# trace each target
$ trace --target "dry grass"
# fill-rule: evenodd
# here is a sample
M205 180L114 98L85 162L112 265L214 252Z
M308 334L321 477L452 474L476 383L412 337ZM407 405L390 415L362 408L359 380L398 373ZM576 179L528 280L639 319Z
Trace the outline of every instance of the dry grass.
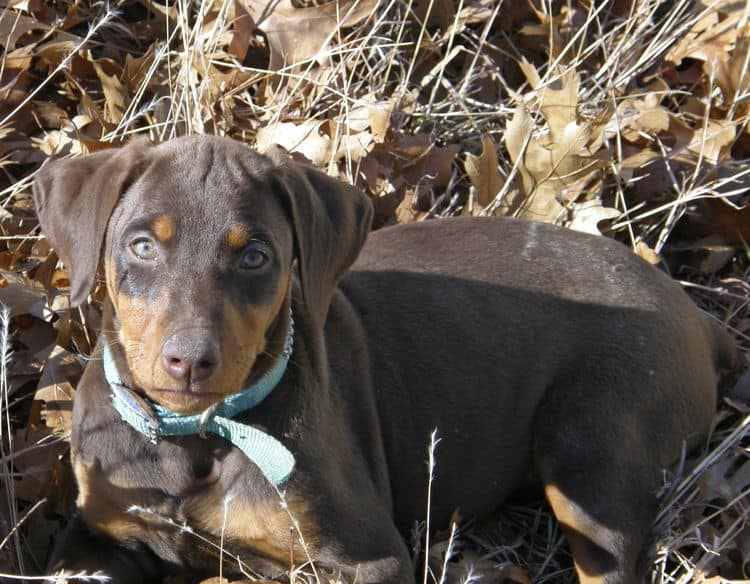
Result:
M270 13L256 0L173 0L165 4L127 0L114 4L28 1L3 3L0 13L0 223L0 300L13 310L2 322L0 552L0 572L38 574L44 567L50 540L68 511L71 479L65 463L67 410L81 366L74 353L89 353L98 320L96 304L71 312L63 296L68 277L37 230L28 190L35 171L46 156L90 152L144 133L158 140L188 133L221 133L264 148L276 143L366 190L375 200L378 225L459 214L509 214L549 221L617 238L682 281L701 308L728 326L742 349L750 348L750 212L747 208L750 93L750 4L725 0L519 2L480 0L433 0L283 1ZM661 583L746 579L750 570L748 391L726 402L706 450L666 476L651 581ZM559 530L547 511L509 506L490 529L459 530L449 545L474 562L474 578L488 570L517 581L562 582L574 580ZM437 555L433 567L437 580L459 581Z

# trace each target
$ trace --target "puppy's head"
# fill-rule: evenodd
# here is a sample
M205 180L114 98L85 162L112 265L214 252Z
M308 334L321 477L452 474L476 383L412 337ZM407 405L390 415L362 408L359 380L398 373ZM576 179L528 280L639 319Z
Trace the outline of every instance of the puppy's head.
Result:
M369 201L361 192L308 167L297 165L282 155L262 156L233 140L210 137L188 137L153 146L140 139L123 148L47 164L36 176L34 197L43 230L71 273L71 300L74 305L85 301L101 265L112 310L113 331L104 331L117 354L124 356L131 384L159 404L179 413L196 413L242 388L248 380L272 364L282 345L288 321L288 307L292 273L296 259L305 310L316 327L323 327L334 286L356 258L369 230L371 213Z

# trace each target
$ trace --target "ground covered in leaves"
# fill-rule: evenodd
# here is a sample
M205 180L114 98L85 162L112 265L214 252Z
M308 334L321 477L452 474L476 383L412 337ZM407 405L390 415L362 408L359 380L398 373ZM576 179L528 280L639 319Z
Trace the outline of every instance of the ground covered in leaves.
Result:
M550 222L620 240L645 260L661 266L684 284L701 308L726 325L743 349L750 349L750 164L750 9L745 2L726 0L570 0L561 3L542 0L201 0L122 0L109 4L87 0L0 0L0 300L5 306L1 328L0 576L42 574L52 541L69 513L73 488L67 458L70 411L77 380L95 340L101 285L84 308L70 311L66 297L68 274L38 230L29 190L34 173L48 156L93 152L144 134L157 141L193 132L229 135L263 150L277 145L368 192L376 206L376 226L456 215L511 215ZM750 577L750 406L741 386L726 399L706 449L665 476L652 582L716 582ZM468 573L487 582L573 582L574 577L559 529L544 508L507 506L491 524L463 526L432 539L428 564L435 581L466 582Z

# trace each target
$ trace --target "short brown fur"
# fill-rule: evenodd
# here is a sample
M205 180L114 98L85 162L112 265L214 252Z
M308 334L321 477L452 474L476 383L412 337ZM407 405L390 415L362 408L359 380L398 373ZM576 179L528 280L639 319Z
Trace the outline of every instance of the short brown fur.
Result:
M568 537L581 582L632 584L644 581L643 563L664 465L678 458L685 444L699 444L711 429L719 370L735 371L742 364L728 336L697 310L680 287L616 242L537 223L489 218L431 221L381 230L367 238L372 210L363 193L274 152L266 158L229 139L192 136L149 148L142 140L120 150L49 164L39 172L33 193L44 231L70 269L74 302L83 302L95 278L102 248L107 291L102 327L123 382L137 396L181 413L197 413L260 378L277 362L285 341L290 310L294 319L293 353L280 383L265 400L233 419L278 439L296 458L293 473L276 489L245 454L216 434L169 437L152 444L112 408L111 389L99 359L91 359L78 386L73 416L72 456L79 489L78 512L60 539L51 568L103 570L118 584L158 582L175 573L194 583L217 573L216 553L201 551L183 523L215 539L223 534L251 569L273 579L289 572L289 547L300 564L311 558L346 581L415 584L415 574L404 538L425 513L427 480L423 448L437 426L440 476L430 502L432 525L445 526L456 506L466 515L487 513L536 475ZM181 231L151 225L163 245L155 261L128 254L128 226L143 221L145 205ZM268 237L266 261L245 267L236 253L249 242L241 226L250 224ZM171 522L146 513L128 513L131 504L150 509ZM291 513L302 536L290 535Z

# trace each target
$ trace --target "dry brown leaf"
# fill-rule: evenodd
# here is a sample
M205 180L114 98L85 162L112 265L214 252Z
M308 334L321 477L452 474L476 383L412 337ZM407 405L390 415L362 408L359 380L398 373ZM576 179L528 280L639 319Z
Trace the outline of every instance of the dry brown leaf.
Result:
M514 114L507 126L505 134L505 143L508 151L514 164L519 161L531 136L534 127L533 120L522 104L515 108Z
M309 120L300 123L286 122L276 122L258 129L256 138L259 151L264 152L274 145L281 146L289 152L300 153L316 165L322 166L331 162L346 159L357 162L366 157L376 144L376 138L372 132L365 130L374 124L383 136L387 130L387 123L383 117L389 117L390 113L385 114L378 104L366 104L350 111L334 120L323 121Z
M549 192L544 192L540 197L537 191L537 183L527 167L527 161L529 148L534 148L531 136L534 128L533 120L522 104L516 108L513 118L509 121L505 135L506 146L513 161L517 166L523 188L508 193L497 209L497 215L515 215L543 221L557 221L564 210L554 196L549 197Z
M101 83L105 98L106 112L106 120L111 123L116 124L121 121L128 104L129 100L127 89L121 82L115 74L110 75L106 72L101 61L95 61L92 63Z
M273 146L281 146L290 153L295 152L302 154L315 165L322 166L330 162L332 145L329 137L321 133L320 129L323 122L315 120L307 120L301 123L283 122L272 123L259 129L256 138L256 147L261 153L266 152Z
M658 265L661 261L660 255L643 241L638 241L635 246L635 253L647 262L653 265Z
M397 100L391 100L385 103L385 107L379 108L374 108L370 109L370 125L373 138L376 143L382 143L385 141L387 133L390 127L391 116Z
M632 98L623 100L617 110L618 115L612 118L607 127L607 133L612 136L616 135L618 129L622 137L631 142L639 144L642 140L642 133L652 136L669 131L670 121L670 112L659 103L659 96L652 92L641 98Z
M749 29L746 23L746 5L744 1L723 0L718 2L699 1L696 8L701 11L702 17L697 20L689 32L666 53L666 60L680 66L685 58L695 59L702 62L705 75L715 78L717 83L722 90L726 102L732 102L738 91L750 84L750 79L745 75L743 80L744 58L747 54L748 44L747 37Z
M707 120L705 127L700 127L692 132L692 137L686 146L690 151L696 155L702 156L703 159L713 164L718 164L727 153L729 148L734 142L736 134L736 128L734 124L725 121L715 120Z
M576 122L577 115L578 93L580 86L580 78L575 70L567 70L554 86L548 85L542 88L540 92L540 110L550 128L551 140L555 142L562 139L570 126Z
M530 86L532 90L536 90L541 83L541 79L537 70L524 56L518 62L519 67L528 81Z
M496 0L474 0L473 2L465 3L464 6L458 16L460 22L468 24L485 23L490 19L496 6Z
M375 145L371 152L361 162L359 169L359 176L364 178L364 184L368 191L375 196L376 222L378 226L392 222L395 215L407 223L422 216L422 212L429 210L432 204L431 191L439 192L450 183L453 170L453 163L460 149L459 145L436 146L429 134L399 135L389 136L385 143Z
M568 226L570 229L594 235L602 235L598 225L601 221L614 219L620 215L619 210L609 207L604 207L600 199L594 199L580 204L574 202L571 206L572 219Z
M638 148L631 154L626 154L619 165L620 175L625 181L630 181L638 170L648 166L656 160L660 158L659 154L652 150L646 150Z
M424 214L416 209L417 202L418 202L415 189L408 189L405 195L394 211L395 218L398 223L408 223L419 220Z
M51 316L46 307L46 292L40 284L10 271L0 270L0 304L10 308L12 315L29 314L45 320Z
M154 62L156 55L157 47L157 43L152 43L144 54L138 57L133 57L130 53L125 56L125 62L119 79L131 94L135 93L138 90L145 79L149 69Z
M431 142L428 146L410 160L400 165L397 171L405 178L408 184L418 186L422 189L440 188L448 185L451 176L453 163L460 149L459 145L436 146Z
M724 22L724 26L720 25L720 13L715 3L711 11L703 0L699 0L696 5L703 15L695 21L689 32L672 46L665 56L666 60L679 66L686 57L704 60L708 58L710 52L723 51L726 42L731 42L736 34L734 31L736 23L741 15L736 11L733 19ZM722 35L726 35L728 30L730 37L722 41Z
M462 549L460 554L455 554L446 563L445 555L449 550L449 540L442 540L430 546L429 557L429 563L430 571L436 576L436 580L446 584L461 584L468 581L468 576L472 576L471 581L486 584L531 584L531 581L525 571L509 562L504 563L498 566L494 561L483 558L477 553L470 549Z
M231 39L227 49L240 63L245 59L256 25L252 17L248 12L246 6L239 0L234 0L233 4L234 8L234 18L232 22Z
M510 191L498 207L497 214L504 215L509 214L549 222L558 222L565 214L564 203L576 201L601 168L611 159L611 153L601 146L601 136L612 112L605 109L595 120L579 121L577 111L577 95L580 82L576 71L568 71L562 75L556 87L545 87L540 90L540 110L547 124L547 133L534 134L534 121L522 103L518 105L506 129L505 143L512 160L517 167L522 188L514 193Z
M66 351L56 344L50 351L46 351L38 357L45 362L37 388L34 399L43 402L41 416L46 426L53 434L66 439L70 438L73 403L75 390L69 378L71 372L80 373L80 367L74 355Z
M88 153L90 150L87 145L82 132L92 121L90 117L86 115L79 115L64 124L60 130L53 130L46 133L43 140L38 143L37 147L48 156L58 156L66 154L79 155Z
M373 148L375 143L373 135L369 132L346 133L346 127L341 127L340 132L337 137L338 147L334 157L336 160L347 159L356 162L365 157Z
M746 68L750 54L750 24L746 24L739 34L736 43L727 60L716 63L716 80L724 95L727 105L737 105L739 114L747 114L750 109L747 99L741 97L747 95L750 90L750 77Z
M358 100L356 105L335 118L335 122L346 127L348 132L361 132L369 130L376 143L383 143L389 130L391 117L396 104L396 98L380 102L374 95L370 94Z
M266 0L241 0L256 23L257 27L265 33L270 46L270 54L269 70L275 71L313 59L317 59L338 29L356 25L372 14L376 0L349 0L341 2L328 2L319 6L296 8L291 0L281 0L271 3Z
M747 21L745 2L728 0L710 3L698 2L696 7L702 11L703 16L696 20L691 30L667 52L666 59L678 66L684 63L685 59L693 59L701 63L703 75L714 80L722 91L724 107L736 107L736 113L746 114L750 108L746 99L740 98L750 90L750 78L747 74L746 66L750 45L750 25Z
M557 60L562 57L563 49L573 40L573 36L577 34L586 21L586 15L582 5L576 2L559 4L559 9L547 6L542 2L534 2L530 1L526 3L514 3L514 5L522 5L527 4L537 18L539 25L526 19L520 31L523 38L528 45L544 46L552 60Z
M20 499L32 502L38 501L48 493L55 480L55 468L61 455L67 448L67 444L59 440L52 438L48 429L42 428L37 430L23 429L16 430L14 437L14 444L15 452L21 453L14 457L14 464L19 471L20 479L14 482L15 495Z
M719 235L712 235L694 242L680 242L670 245L663 251L674 273L687 268L696 274L710 275L714 274L726 266L730 262L737 252L736 248L727 244L725 239Z
M455 15L454 1L450 0L415 0L413 9L418 19L428 27L439 27L444 28L452 23Z
M488 135L482 135L482 152L479 157L468 152L464 166L472 184L476 188L478 204L484 207L488 206L500 191L504 182L498 168L498 158L494 144Z
M5 49L5 53L9 53L16 48L16 44L20 38L29 32L37 30L47 30L48 26L38 21L38 19L30 17L13 10L6 8L0 12L0 45Z

